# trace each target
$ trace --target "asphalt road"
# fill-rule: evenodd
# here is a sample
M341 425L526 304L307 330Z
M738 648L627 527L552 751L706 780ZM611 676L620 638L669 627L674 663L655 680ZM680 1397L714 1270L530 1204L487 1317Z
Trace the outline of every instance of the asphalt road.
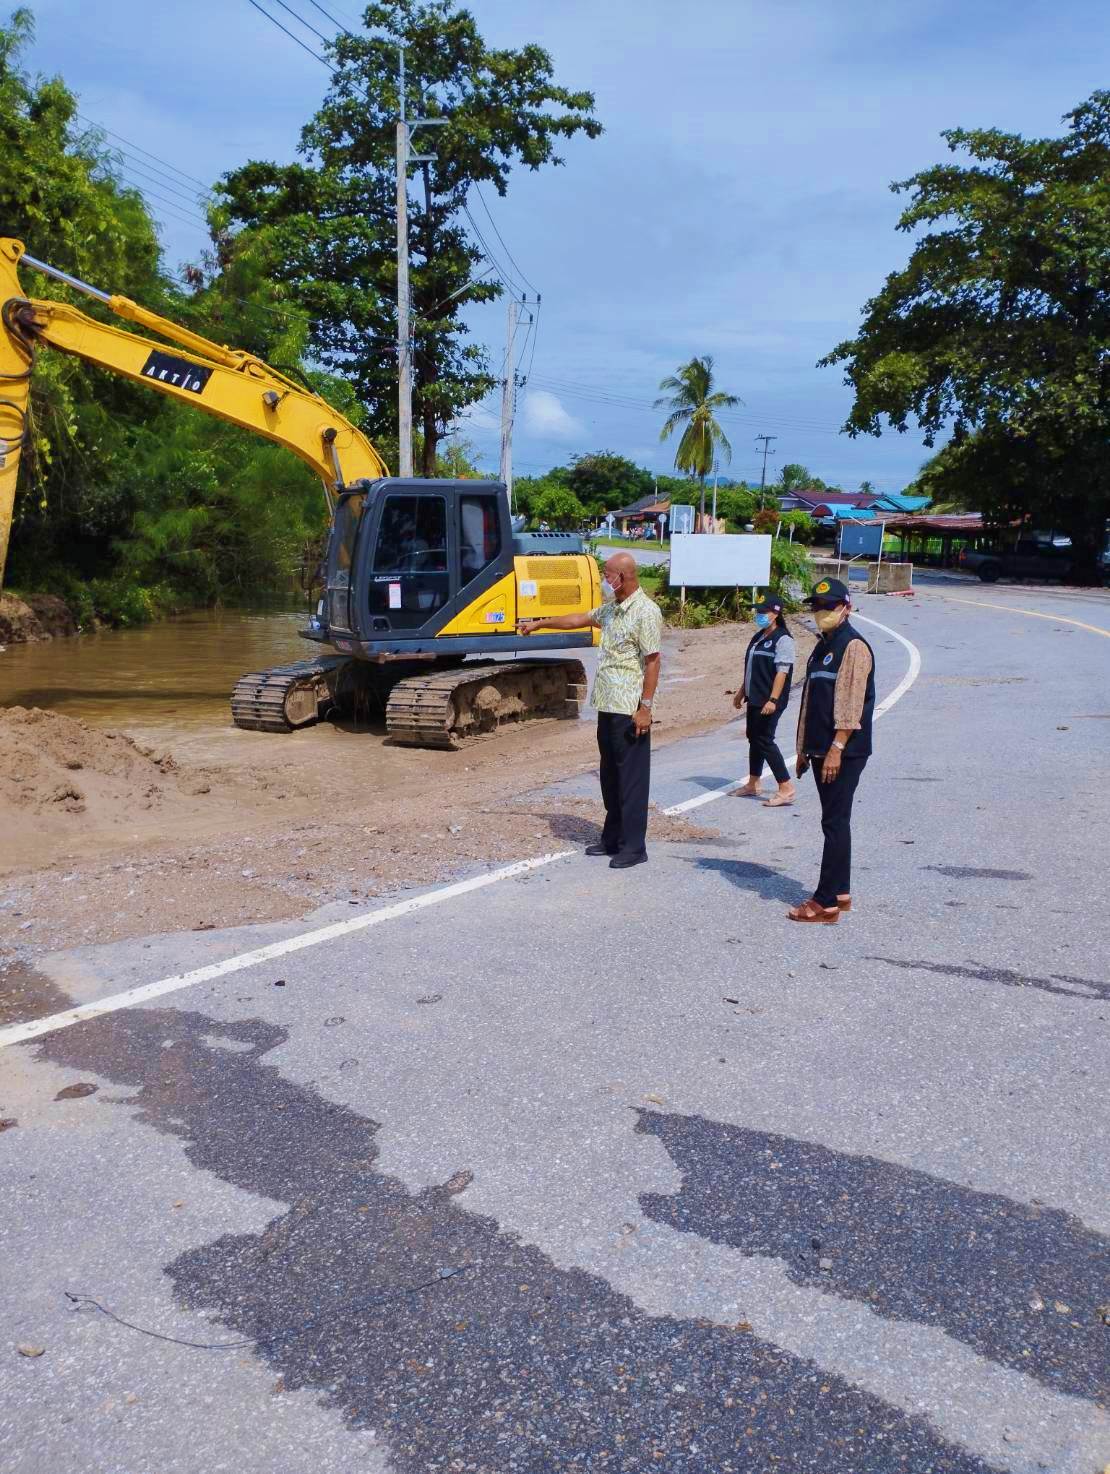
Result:
M654 796L705 830L652 847L650 865L619 874L577 853L488 884L427 895L370 925L343 905L295 926L159 937L52 959L39 989L65 1026L0 1050L4 1211L0 1221L0 1465L7 1474L329 1474L333 1471L809 1471L820 1474L1003 1470L1098 1474L1110 1460L1110 1291L1106 1065L1110 1018L1110 925L1101 896L1110 832L1110 598L1062 591L944 585L910 600L864 599L860 610L920 650L921 674L881 721L856 804L855 910L835 929L792 927L783 914L815 882L819 832L811 784L792 810L708 796L746 768L737 726L657 753ZM893 635L869 623L883 696L904 680L910 656ZM160 980L162 994L74 1024L63 1013ZM332 922L332 937L282 954L275 945ZM570 783L546 794L557 841ZM92 1299L162 1340L121 1324L64 1291ZM265 959L220 972L249 948L268 945Z

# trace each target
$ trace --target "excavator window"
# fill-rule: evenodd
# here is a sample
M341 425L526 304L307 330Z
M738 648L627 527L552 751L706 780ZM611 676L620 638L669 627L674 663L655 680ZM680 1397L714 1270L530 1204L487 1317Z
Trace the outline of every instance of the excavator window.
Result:
M374 561L374 572L381 574L392 573L447 572L447 524L445 499L438 496L389 496L383 509Z
M495 495L463 495L460 499L461 548L461 572L463 586L476 577L500 555L502 544L498 503Z
M371 615L388 617L391 628L413 628L425 624L434 612L445 605L451 596L448 551L447 501L442 495L387 495L381 513L373 559L373 577L370 587Z

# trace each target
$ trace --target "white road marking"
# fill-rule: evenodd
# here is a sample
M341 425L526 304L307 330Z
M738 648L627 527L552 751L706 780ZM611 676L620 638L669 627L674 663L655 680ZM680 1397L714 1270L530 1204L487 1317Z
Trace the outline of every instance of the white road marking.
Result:
M529 859L422 894L418 896L204 966L125 991L107 998L0 1030L0 1048L28 1040L294 953L413 913L427 907L531 871L578 852L566 849ZM857 616L895 638L911 653L907 674L875 711L876 718L884 714L911 688L921 668L921 656L917 648L900 634L877 621ZM723 796L737 786L739 780L663 810L668 814L681 813ZM793 753L786 762L795 761Z
M875 706L873 719L877 720L888 712L910 689L920 674L922 661L920 651L912 642L890 627L876 620L857 614L854 618L880 629L903 645L909 653L909 663L906 674L886 698ZM681 814L723 797L732 792L744 782L744 778L739 777L721 786L709 790L677 804L666 807L663 812L668 815ZM785 755L784 760L789 767L796 761L797 753Z
M58 1013L0 1030L0 1048L18 1043L211 980L414 913L421 909L526 873L578 852L569 849L525 860L411 898L380 909L298 935L201 967Z

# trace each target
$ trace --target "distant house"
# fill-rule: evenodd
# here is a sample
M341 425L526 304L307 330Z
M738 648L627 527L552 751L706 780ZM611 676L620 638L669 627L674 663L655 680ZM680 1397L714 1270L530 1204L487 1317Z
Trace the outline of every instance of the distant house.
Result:
M654 528L660 515L669 516L670 506L670 498L661 499L654 493L643 497L626 507L612 512L615 524L625 536L633 528L639 528L648 522Z
M848 493L817 488L801 488L778 497L781 511L802 510L817 518L829 516L833 507L842 506L867 506L875 499L873 494Z
M930 505L930 498L898 494L852 493L812 488L803 488L779 497L781 511L803 510L818 520L834 519L840 509L852 508L902 516L920 512Z
M910 515L923 512L931 503L931 497L888 493L878 496L868 504L876 510L901 515Z

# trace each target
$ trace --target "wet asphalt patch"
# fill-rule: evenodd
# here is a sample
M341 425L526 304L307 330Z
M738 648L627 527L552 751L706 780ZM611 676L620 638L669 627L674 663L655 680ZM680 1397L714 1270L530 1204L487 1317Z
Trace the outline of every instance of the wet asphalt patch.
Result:
M943 1474L989 1474L989 1465L939 1437L926 1422L754 1336L746 1322L731 1328L692 1319L647 1315L595 1275L556 1267L543 1253L465 1207L466 1168L442 1186L415 1192L375 1169L377 1123L284 1078L263 1056L287 1041L287 1030L258 1020L223 1023L197 1013L144 1009L48 1036L38 1047L47 1059L133 1088L125 1103L138 1120L181 1141L192 1165L238 1188L291 1205L259 1234L227 1234L180 1256L165 1267L180 1305L209 1313L235 1336L251 1338L286 1390L312 1389L354 1429L375 1429L399 1474L453 1467L490 1474L665 1468L697 1474L760 1474L785 1467L811 1474L887 1474L900 1469ZM212 1048L205 1036L247 1045L233 1052ZM94 1289L99 1299L122 1315L108 1285ZM137 1333L105 1323L105 1338Z
M790 1137L685 1116L640 1111L637 1129L660 1140L684 1177L679 1193L641 1196L641 1210L652 1220L752 1254L782 1259L792 1280L808 1288L860 1302L877 1315L938 1327L993 1361L1031 1376L1056 1392L1097 1400L1110 1392L1110 1342L1099 1311L1110 1275L1110 1242L1064 1212L984 1193L873 1157L851 1155Z
M863 960L881 962L899 969L928 972L943 976L999 984L1006 986L1037 989L1054 995L1098 1002L1110 1002L1110 983L1066 974L1052 974L1047 977L1022 974L1010 969L975 965L966 966L953 964L871 955Z
M954 879L984 879L1018 881L1028 881L1035 877L1024 871L951 865L928 865L921 868Z

